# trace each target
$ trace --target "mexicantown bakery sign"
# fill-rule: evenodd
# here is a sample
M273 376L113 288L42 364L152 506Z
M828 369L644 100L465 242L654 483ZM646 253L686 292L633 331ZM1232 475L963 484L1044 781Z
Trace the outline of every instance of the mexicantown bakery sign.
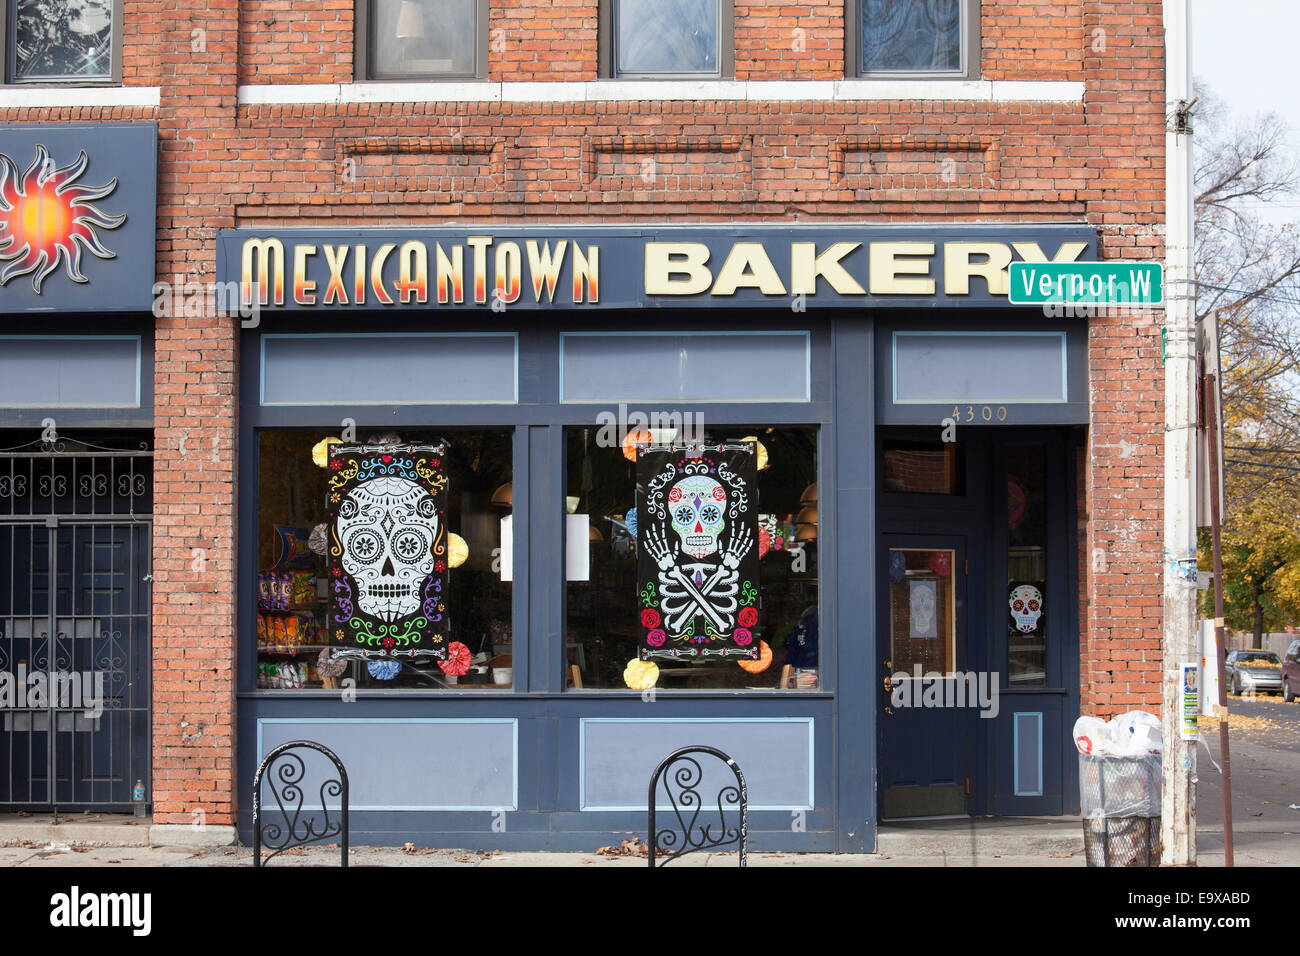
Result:
M430 229L295 230L231 230L219 234L218 272L227 283L238 283L243 303L282 309L583 309L735 307L836 308L890 305L962 306L1007 304L1010 262L1067 262L1096 260L1096 230L1083 225L865 226L799 225L458 227Z

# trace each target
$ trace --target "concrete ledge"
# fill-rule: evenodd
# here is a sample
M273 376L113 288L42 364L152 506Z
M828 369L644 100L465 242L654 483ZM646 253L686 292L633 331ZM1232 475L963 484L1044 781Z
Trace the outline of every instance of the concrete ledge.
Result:
M932 856L982 858L997 856L1013 857L1040 857L1077 854L1083 852L1083 833L1081 820L1076 817L1058 817L1048 822L1043 818L999 818L992 820L939 821L880 825L877 840L878 854L899 857L928 857Z
M362 82L342 84L256 84L239 86L236 97L241 105L295 105L428 102L533 103L661 101L753 101L764 102L916 100L1061 103L1082 103L1087 89L1082 81L905 80L745 81L715 80L602 80L579 82Z
M207 825L199 829L183 824L155 825L148 829L148 844L155 847L213 847L234 845L237 841L236 827L224 825Z
M160 106L161 92L160 87L60 87L6 88L1 108L113 107L129 108L136 107L156 108Z
M65 845L113 847L127 846L145 847L149 845L149 820L136 824L129 815L107 815L108 819L85 820L78 817L61 817L57 824L50 815L22 816L15 814L0 815L0 845L12 845L60 843Z

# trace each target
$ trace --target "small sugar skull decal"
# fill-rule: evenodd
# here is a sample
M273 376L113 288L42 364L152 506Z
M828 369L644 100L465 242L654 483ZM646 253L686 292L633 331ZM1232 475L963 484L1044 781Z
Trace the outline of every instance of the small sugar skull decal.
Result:
M1039 589L1031 585L1021 585L1012 589L1009 598L1009 608L1018 630L1024 633L1031 633L1037 628L1039 619L1042 613L1042 595Z

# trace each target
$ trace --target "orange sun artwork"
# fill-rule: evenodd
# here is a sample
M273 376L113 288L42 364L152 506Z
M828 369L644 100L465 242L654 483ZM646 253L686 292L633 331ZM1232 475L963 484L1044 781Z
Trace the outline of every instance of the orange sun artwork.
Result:
M77 184L89 161L83 150L75 162L57 169L45 146L37 144L35 161L21 174L13 159L0 152L0 264L0 287L19 276L30 274L33 290L40 295L42 282L62 264L69 278L82 284L89 280L80 272L83 249L104 260L117 257L102 244L95 228L116 229L126 220L125 215L108 216L91 204L110 195L117 188L117 179L97 188Z

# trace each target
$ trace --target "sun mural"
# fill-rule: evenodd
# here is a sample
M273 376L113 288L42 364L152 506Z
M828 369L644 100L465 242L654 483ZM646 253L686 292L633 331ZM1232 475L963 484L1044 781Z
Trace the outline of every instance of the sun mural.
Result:
M36 145L36 160L21 174L13 159L0 152L0 262L6 263L0 274L0 287L19 276L30 274L33 289L38 295L45 279L62 263L69 278L81 284L88 281L81 271L82 248L102 259L116 258L101 242L95 228L116 229L126 220L125 215L108 216L91 204L110 195L118 187L116 178L99 187L80 186L76 183L88 164L87 154L83 150L74 163L57 168L44 145Z

